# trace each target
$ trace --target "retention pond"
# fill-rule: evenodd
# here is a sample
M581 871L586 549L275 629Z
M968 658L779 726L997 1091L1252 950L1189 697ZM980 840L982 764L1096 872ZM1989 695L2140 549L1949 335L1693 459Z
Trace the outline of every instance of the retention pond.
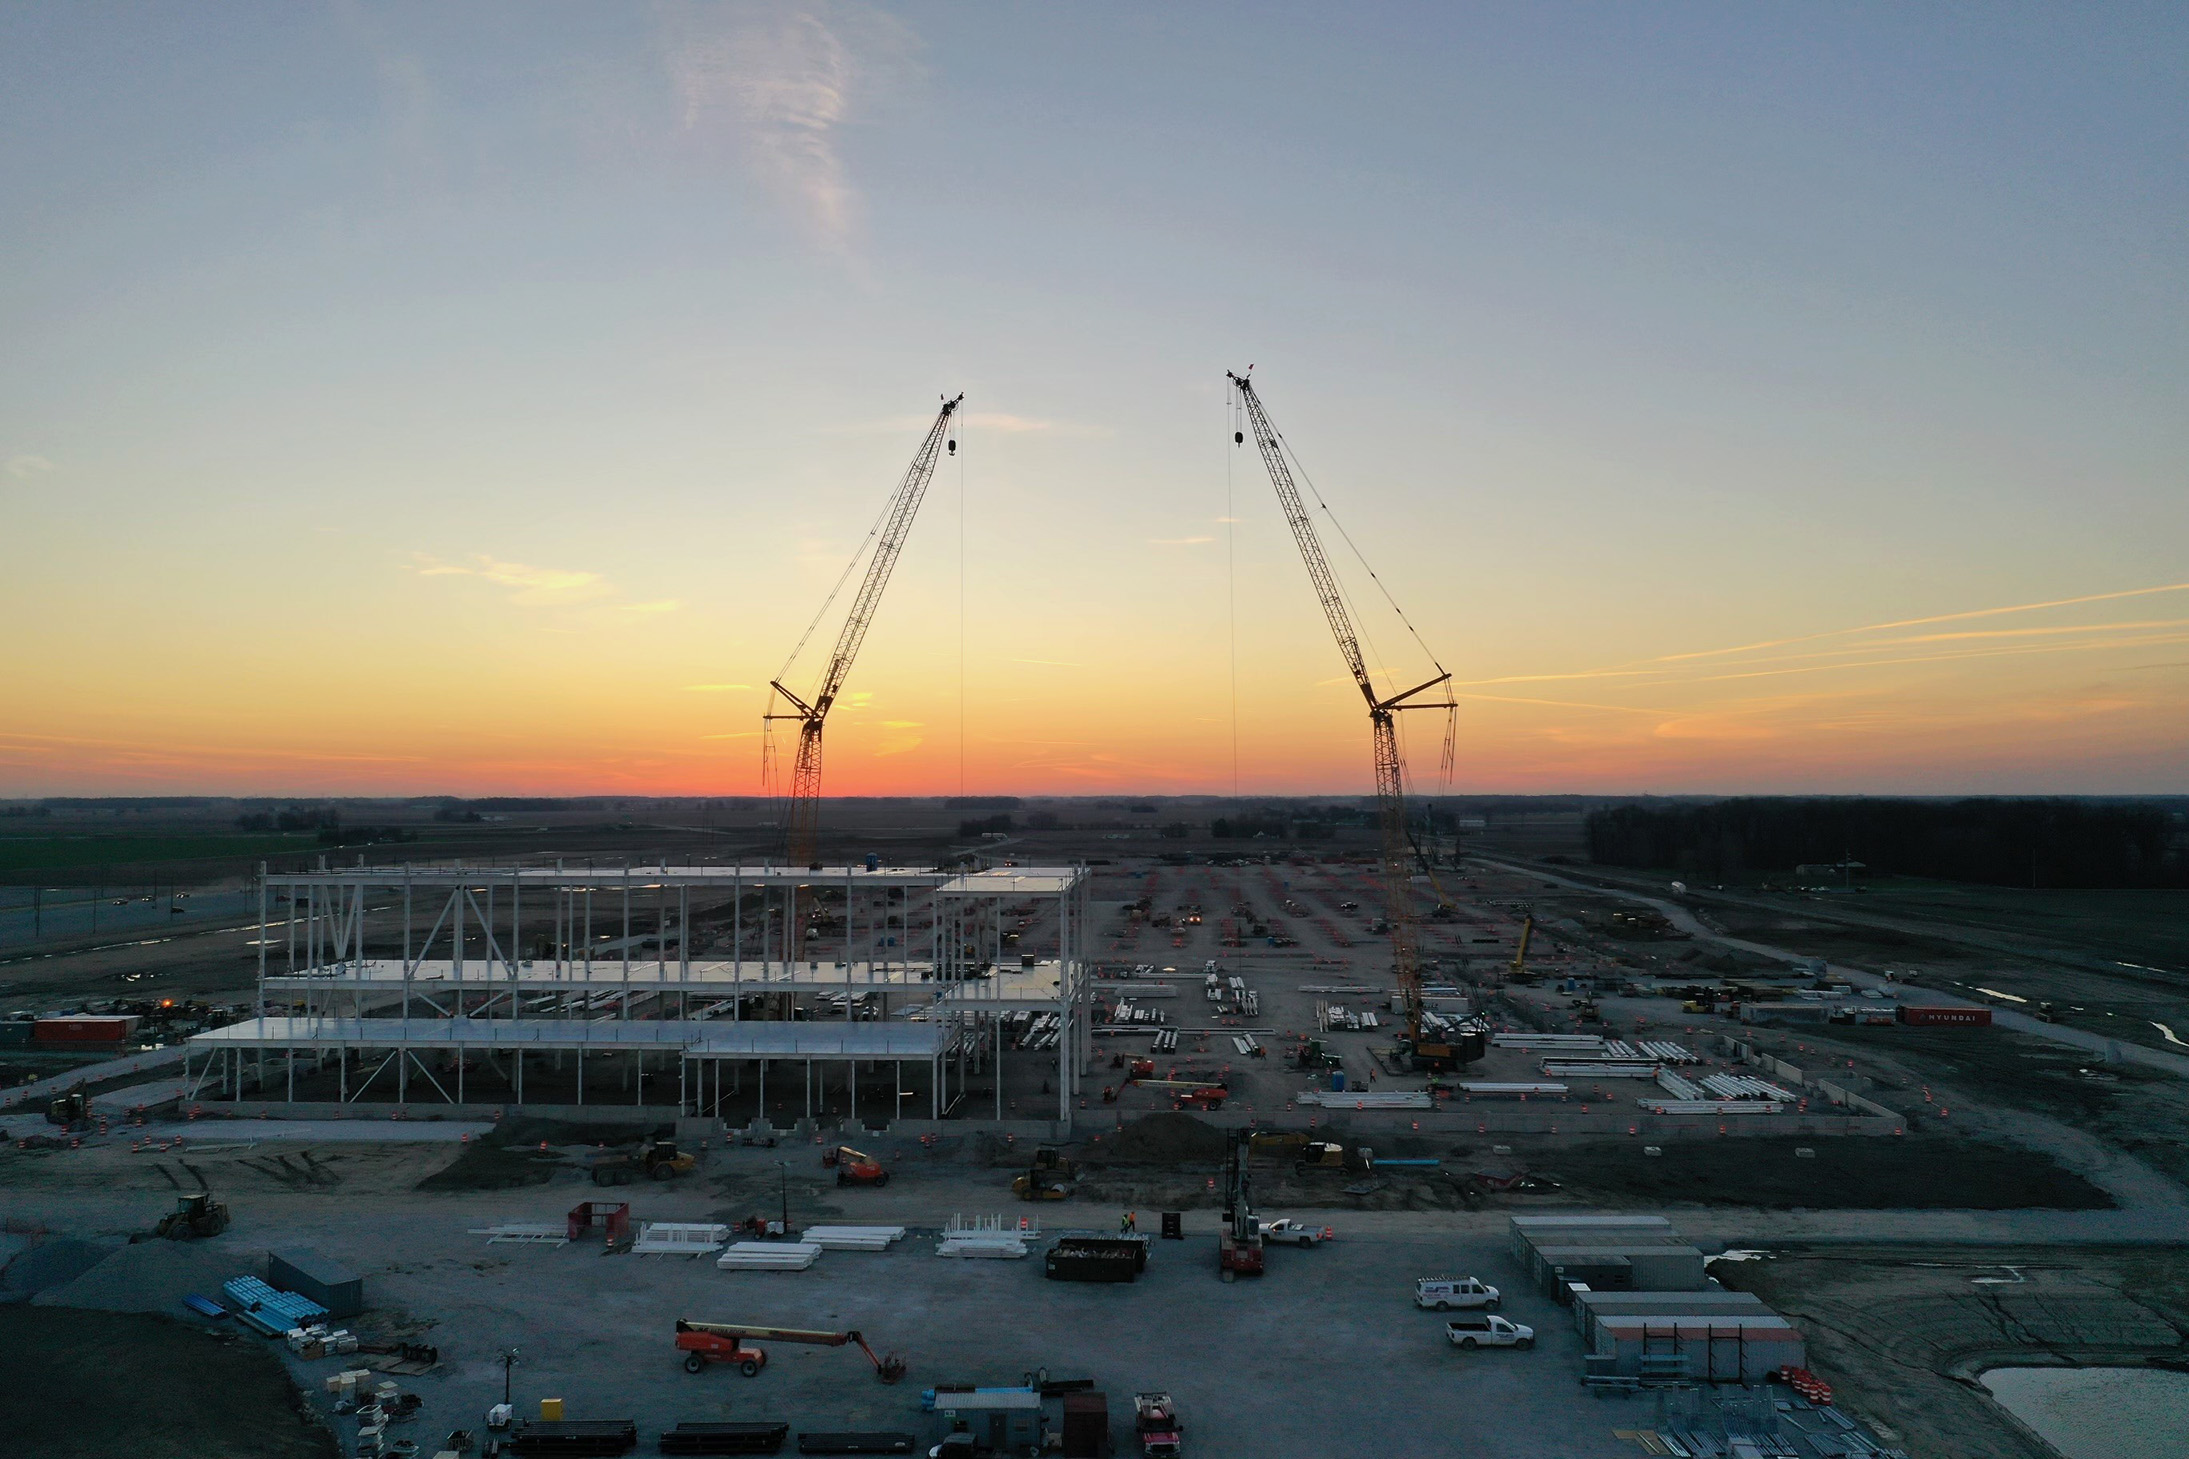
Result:
M1996 1368L1981 1375L1983 1385L2013 1416L2069 1459L2178 1459L2189 1451L2189 1373L2157 1368L2103 1367L2077 1368Z

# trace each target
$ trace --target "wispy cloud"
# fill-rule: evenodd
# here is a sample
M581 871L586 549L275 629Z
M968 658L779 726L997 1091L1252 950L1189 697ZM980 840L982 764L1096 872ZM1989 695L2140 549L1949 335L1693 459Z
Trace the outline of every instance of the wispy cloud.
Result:
M687 133L723 126L736 140L758 178L790 207L813 240L837 254L850 254L859 226L860 201L842 157L841 130L884 75L914 49L910 34L899 19L863 4L685 6L669 11L666 63Z
M414 570L423 576L474 576L513 590L509 601L526 606L553 606L593 601L613 594L614 588L599 574L584 570L552 568L501 560L486 554L474 554L467 562L452 563L421 553L415 555Z
M6 469L9 475L17 479L26 480L38 475L51 472L57 469L54 462L42 456L27 453L12 456L6 463Z
M645 616L654 616L676 611L680 605L680 600L669 599L616 605L614 611L626 614Z
M1169 546L1202 545L1212 543L1215 539L1210 536L1188 536L1190 537L1148 539L1152 545Z
M716 693L726 692L749 691L752 686L741 683L701 683L682 686L685 692Z
M712 733L699 736L700 740L732 740L759 737L760 731L743 731L739 732Z

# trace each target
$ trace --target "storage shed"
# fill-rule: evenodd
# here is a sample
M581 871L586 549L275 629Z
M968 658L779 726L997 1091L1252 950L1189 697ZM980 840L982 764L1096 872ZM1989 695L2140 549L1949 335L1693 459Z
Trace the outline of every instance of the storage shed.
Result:
M1108 1404L1106 1395L1098 1391L1079 1391L1062 1394L1062 1452L1066 1459L1101 1459L1109 1450Z
M362 1278L340 1264L311 1249L293 1248L268 1254L268 1284L277 1289L299 1293L321 1304L333 1318L347 1318L365 1309Z
M1658 1216L1601 1215L1571 1215L1567 1216L1513 1216L1509 1222L1509 1245L1514 1258L1524 1266L1529 1265L1531 1251L1536 1244L1579 1245L1611 1236L1633 1238L1659 1232L1668 1244L1679 1239L1669 1219Z
M950 1420L953 1430L970 1430L979 1445L999 1453L1023 1453L1041 1448L1045 1442L1046 1418L1040 1394L1030 1389L979 1389L967 1391L937 1391L935 1411Z
M1624 1315L1599 1318L1587 1365L1589 1376L1688 1378L1698 1381L1761 1384L1782 1366L1807 1367L1805 1340L1796 1327L1779 1316L1684 1315L1646 1316Z

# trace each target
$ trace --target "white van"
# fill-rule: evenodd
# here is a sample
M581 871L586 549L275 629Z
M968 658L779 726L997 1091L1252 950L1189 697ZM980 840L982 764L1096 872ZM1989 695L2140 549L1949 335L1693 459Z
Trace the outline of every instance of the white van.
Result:
M1472 1276L1463 1278L1427 1277L1417 1280L1416 1304L1419 1308L1441 1311L1460 1309L1494 1309L1500 1305L1501 1297L1498 1289Z
M1458 1318L1446 1324L1447 1338L1455 1346L1470 1350L1480 1346L1506 1346L1524 1349L1532 1348L1534 1341L1533 1329L1493 1314L1478 1314Z

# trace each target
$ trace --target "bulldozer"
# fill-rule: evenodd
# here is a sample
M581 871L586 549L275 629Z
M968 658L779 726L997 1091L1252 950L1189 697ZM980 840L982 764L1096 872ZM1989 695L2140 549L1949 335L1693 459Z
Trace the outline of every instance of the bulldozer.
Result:
M73 1090L51 1100L47 1112L47 1121L66 1130L89 1123L90 1113L88 1097L80 1090Z
M1374 1170L1374 1156L1370 1147L1363 1146L1348 1150L1343 1144L1323 1141L1310 1141L1301 1147L1294 1164L1295 1174L1323 1171L1338 1173L1362 1173Z
M208 1191L179 1196L175 1210L162 1216L152 1231L154 1237L178 1240L195 1239L215 1236L225 1231L230 1223L230 1211L225 1204L214 1200Z
M631 1183L642 1176L657 1181L666 1181L690 1172L697 1167L697 1155L680 1151L673 1139L656 1137L648 1141L635 1153L604 1156L594 1162L591 1168L591 1177L596 1186L613 1186Z

